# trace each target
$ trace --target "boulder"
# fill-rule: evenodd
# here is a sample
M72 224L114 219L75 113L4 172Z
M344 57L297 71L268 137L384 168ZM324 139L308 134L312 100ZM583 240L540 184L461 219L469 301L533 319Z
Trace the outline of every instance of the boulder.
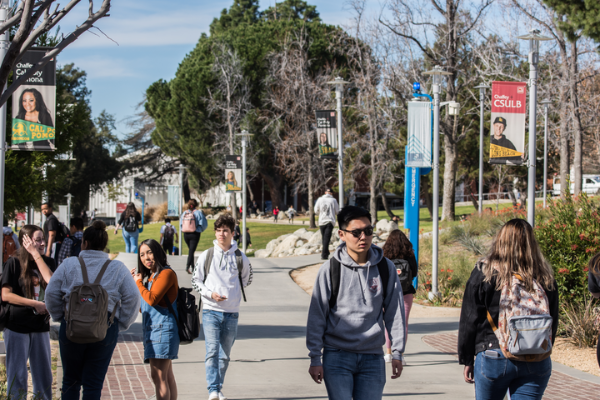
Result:
M205 215L206 219L213 219L213 215L206 215L206 217Z
M294 254L296 256L300 256L313 254L313 252L312 248L306 247L302 246L304 247L302 247L295 249Z
M399 228L398 224L396 222L392 221L390 221L388 225L388 232L390 232L394 230L398 230Z
M385 232L379 235L378 236L380 240L387 240L387 239L389 236L390 232Z
M386 219L382 219L376 223L376 232L389 232L389 221Z
M298 231L293 232L293 234L299 237L303 237L303 233L304 235L307 231L308 232L305 228L301 228L301 229L296 230Z
M273 251L272 254L273 257L281 256L281 254L285 254L284 256L289 255L289 250L295 249L295 245L299 238L295 235L289 234L290 235L283 235L286 236L277 246Z
M266 250L268 250L270 254L271 253L273 252L279 243L277 240L278 239L274 239L270 241L269 241L266 247Z
M322 236L320 230L319 230L314 233L313 233L308 241L308 244L316 245L320 245L322 242Z
M255 252L255 257L258 258L266 258L270 256L271 254L268 250L264 249L260 249Z
M303 246L303 245L305 242L305 241L301 239L299 240L295 243L295 247L297 248Z

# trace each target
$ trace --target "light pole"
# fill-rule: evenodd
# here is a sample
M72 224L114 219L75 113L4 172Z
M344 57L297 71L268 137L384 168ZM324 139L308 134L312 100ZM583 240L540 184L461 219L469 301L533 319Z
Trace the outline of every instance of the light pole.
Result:
M548 99L544 99L539 103L544 106L544 159L543 182L543 207L546 208L547 186L547 153L548 131L548 113L549 105L552 104L552 101Z
M479 191L478 213L481 215L483 211L483 188L484 150L484 126L485 90L491 87L482 83L474 88L479 89L480 111L480 138L479 161Z
M67 197L67 219L66 224L70 229L71 210L71 200L73 196L69 192L68 194L63 197Z
M237 135L241 136L242 154L243 168L242 175L243 194L242 205L242 230L241 234L242 238L242 249L243 253L246 253L247 247L246 226L247 208L246 200L247 198L247 186L246 182L247 180L246 173L247 175L246 166L246 150L249 139L253 135L244 129L241 134Z
M537 65L539 61L539 41L546 41L553 39L540 35L540 29L532 29L529 34L520 36L517 38L529 41L529 62L530 66L529 79L530 92L529 113L529 144L528 167L528 197L527 218L529 223L533 227L535 223L535 194L536 172L536 118L537 96Z
M183 213L183 171L185 170L185 166L181 163L178 168L179 170L179 195L178 197L180 222L179 227L179 255L183 257L182 246L182 239L183 233L181 230L182 226L181 221L181 216Z
M344 190L343 159L342 125L342 109L343 89L343 85L350 83L345 81L341 77L337 76L333 81L327 82L328 84L335 85L337 106L337 122L338 144L338 167L339 205L341 209L344 205Z
M432 290L428 297L432 299L438 295L438 247L439 225L439 122L441 82L444 75L451 75L451 73L443 71L440 66L435 66L433 70L422 73L425 75L432 75L433 82L432 91L434 96L433 109L433 163L432 167L433 173L433 204L432 251Z

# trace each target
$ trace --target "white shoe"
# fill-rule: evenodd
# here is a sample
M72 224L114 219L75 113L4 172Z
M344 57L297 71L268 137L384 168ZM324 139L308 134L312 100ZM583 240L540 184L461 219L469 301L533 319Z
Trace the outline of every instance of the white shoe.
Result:
M222 392L218 392L218 399L221 400L227 400L227 398Z
M385 354L384 357L385 362L387 363L391 363L392 361L392 354Z
M407 365L406 360L404 357L402 360L402 365L405 366Z
M219 400L219 392L211 392L209 395L209 396L208 400Z

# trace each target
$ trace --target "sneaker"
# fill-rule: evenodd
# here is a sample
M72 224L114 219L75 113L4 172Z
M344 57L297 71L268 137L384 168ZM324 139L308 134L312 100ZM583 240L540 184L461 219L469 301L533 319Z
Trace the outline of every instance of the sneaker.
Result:
M391 363L392 361L392 354L385 354L384 357L385 362L387 363Z
M218 399L221 400L227 400L227 398L222 392L218 392Z
M406 366L407 365L406 360L404 357L402 360L402 366Z
M219 400L220 396L219 397L219 392L218 392L214 391L216 392L211 392L209 395L209 396L208 400Z

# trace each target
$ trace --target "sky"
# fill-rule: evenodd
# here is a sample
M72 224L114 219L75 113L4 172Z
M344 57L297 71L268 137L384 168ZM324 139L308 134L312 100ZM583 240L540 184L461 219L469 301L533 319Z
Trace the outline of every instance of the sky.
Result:
M230 7L234 0L178 0L174 1L142 0L113 0L109 16L94 24L102 31L95 29L85 33L74 43L65 49L57 58L59 66L70 63L87 72L87 85L91 92L91 106L94 117L104 110L117 118L117 134L122 137L129 132L124 121L136 113L136 106L142 101L145 90L158 79L170 80L174 77L180 62L195 46L202 32L208 33L210 24L214 18L219 16L222 9ZM308 0L309 4L316 5L323 21L328 24L343 25L348 23L352 14L343 0ZM82 2L60 22L61 32L66 35L87 18L88 2ZM274 0L261 0L260 5L263 10L274 4ZM372 1L370 7L379 9L378 2Z

